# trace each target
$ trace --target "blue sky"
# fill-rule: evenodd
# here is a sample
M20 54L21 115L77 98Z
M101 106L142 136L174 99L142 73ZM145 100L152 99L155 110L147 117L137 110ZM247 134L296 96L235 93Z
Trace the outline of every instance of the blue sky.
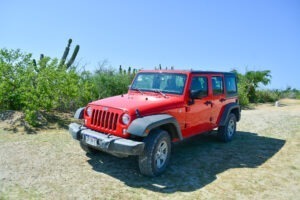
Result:
M272 81L268 88L284 89L288 86L300 89L300 0L235 0L194 0L179 1L159 0L144 1L124 0L112 0L60 1L56 0L48 1L32 1L0 0L0 48L19 49L32 54L37 59L41 53L51 57L61 57L68 39L73 38L72 48L79 43L80 50L76 61L90 70L96 69L100 61L107 60L108 64L116 68L120 65L146 69L152 69L160 64L164 67L173 66L178 69L212 70L227 71L234 69L244 72L248 70L271 70L272 76Z

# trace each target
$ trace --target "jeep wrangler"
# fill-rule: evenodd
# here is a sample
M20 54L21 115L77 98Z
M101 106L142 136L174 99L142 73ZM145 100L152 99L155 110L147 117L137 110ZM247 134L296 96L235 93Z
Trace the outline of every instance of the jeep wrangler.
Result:
M135 77L132 83L129 87L128 93L95 101L90 103L86 106L77 110L74 117L78 119L83 119L83 124L71 123L69 126L69 131L73 138L79 140L81 148L88 153L94 153L98 150L106 152L119 157L134 156L138 156L138 161L140 172L145 175L150 176L157 176L164 172L170 160L171 152L171 143L180 141L195 135L211 131L218 128L217 134L218 138L225 142L231 141L236 132L236 122L240 120L240 106L238 101L237 88L237 81L234 73L222 72L194 71L164 70L141 70Z

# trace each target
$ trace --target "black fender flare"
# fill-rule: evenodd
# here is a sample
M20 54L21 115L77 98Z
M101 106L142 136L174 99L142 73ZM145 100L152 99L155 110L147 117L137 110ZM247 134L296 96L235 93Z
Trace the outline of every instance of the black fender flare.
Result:
M237 109L237 121L241 120L240 119L240 115L241 117L240 112L241 112L240 105L236 103L230 103L226 105L223 111L219 124L219 126L225 126L226 123L230 113L231 113L232 110Z
M77 109L74 115L74 118L77 119L83 119L84 113L84 111L85 107L80 107L82 108Z
M172 116L167 114L160 114L156 115L152 115L139 118L136 119L132 121L127 130L127 132L133 135L139 136L142 137L146 137L149 133L152 130L159 127L164 125L169 124L173 125L175 128L176 134L179 139L182 140L182 135L179 124L176 119Z

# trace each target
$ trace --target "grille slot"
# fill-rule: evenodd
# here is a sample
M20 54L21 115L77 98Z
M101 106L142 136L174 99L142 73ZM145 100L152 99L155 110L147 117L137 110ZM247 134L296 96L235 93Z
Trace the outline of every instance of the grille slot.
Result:
M119 116L119 114L114 112L102 110L97 109L93 109L92 116L91 124L95 127L97 128L104 129L112 131L115 131L117 127L117 123Z

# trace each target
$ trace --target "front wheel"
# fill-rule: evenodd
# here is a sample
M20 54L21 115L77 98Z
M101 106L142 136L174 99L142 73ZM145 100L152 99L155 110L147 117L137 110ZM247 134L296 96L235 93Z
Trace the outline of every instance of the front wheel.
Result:
M227 142L231 141L234 136L236 132L236 118L235 114L231 113L230 113L226 123L225 126L220 126L218 130L218 137L221 141L226 142Z
M165 131L161 130L157 130L152 132L144 139L144 141L146 146L145 147L144 153L140 156L139 157L139 168L142 174L146 175L147 176L156 176L162 174L165 170L169 162L171 153L171 142L169 134Z

